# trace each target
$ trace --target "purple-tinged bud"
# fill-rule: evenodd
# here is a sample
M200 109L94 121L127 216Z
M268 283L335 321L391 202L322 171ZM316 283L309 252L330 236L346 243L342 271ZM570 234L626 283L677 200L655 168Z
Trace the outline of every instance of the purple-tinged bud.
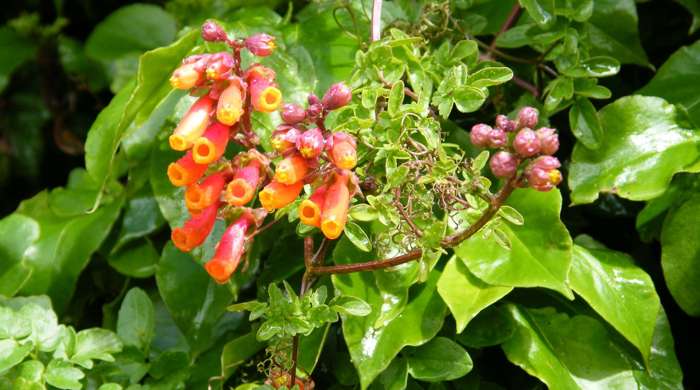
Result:
M325 141L322 133L317 127L303 132L296 140L296 148L303 157L309 159L318 157L322 152L325 146Z
M525 157L531 157L539 153L541 148L540 141L535 132L528 128L524 128L519 131L516 135L513 141L513 148L520 156Z
M537 109L532 107L526 106L521 109L518 114L518 128L535 128L539 120L539 114Z
M490 131L489 137L489 147L494 148L501 148L507 145L508 139L507 135L505 131L499 128L495 128Z
M314 94L309 94L307 99L308 105L310 105L321 104L321 100Z
M301 122L305 119L306 115L305 109L296 104L287 103L283 105L281 113L281 117L284 122L288 124L295 124Z
M503 151L499 151L492 156L489 163L491 170L496 177L503 178L508 178L512 177L515 173L517 169L519 163L518 158L514 155L508 152Z
M550 190L557 186L562 180L562 174L558 169L561 165L557 158L550 156L540 156L529 164L524 173L529 185L533 188L539 191L545 192Z
M516 127L516 123L508 118L507 116L503 115L497 115L495 123L496 127L500 128L506 132L511 132L515 131Z
M470 134L470 139L472 144L477 147L487 147L489 143L489 138L490 134L493 129L489 126L485 124L477 124L472 127Z
M559 139L555 129L543 127L537 130L536 133L537 136L540 141L541 147L540 151L542 154L549 155L556 153L559 147Z
M323 111L323 107L320 103L317 103L309 105L306 111L306 116L308 120L312 121L312 122L317 120L321 115Z
M221 26L216 23L212 21L206 21L202 26L201 32L202 38L206 41L214 42L227 40L227 35Z
M245 39L245 45L248 50L254 55L262 57L269 56L273 51L276 47L275 41L275 37L264 33L258 33L260 34L255 34Z
M231 74L231 69L235 66L235 61L233 57L230 53L226 52L220 52L214 54L210 56L206 69L206 75L208 79L213 80L222 80L228 78Z
M271 134L271 145L274 150L280 153L284 153L294 148L296 144L297 139L301 134L300 130L294 127L287 125L281 125Z
M322 101L323 106L328 110L333 110L342 107L346 105L351 101L352 97L352 90L348 86L341 82L333 84L324 95Z

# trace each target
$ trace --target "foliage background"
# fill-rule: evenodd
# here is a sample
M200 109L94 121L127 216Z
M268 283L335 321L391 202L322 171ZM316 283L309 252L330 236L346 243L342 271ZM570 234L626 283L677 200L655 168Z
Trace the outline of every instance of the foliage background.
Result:
M225 20L245 6L258 5L272 8L282 17L291 9L291 20L306 19L304 28L334 31L335 23L327 14L314 18L309 8L330 6L294 1L292 7L281 1L180 0L147 2L167 11L162 15L148 7L162 23L159 31L126 43L124 49L89 41L95 28L116 10L130 3L116 0L96 1L92 0L64 1L11 1L0 9L2 27L0 73L0 216L9 215L24 200L47 188L56 188L78 178L69 179L70 171L84 165L84 147L88 129L98 114L135 73L138 56L143 52L172 42L178 29L212 15ZM677 355L683 369L686 388L700 387L700 373L697 369L700 319L687 315L671 296L661 269L661 250L658 240L645 240L636 227L637 216L645 204L604 194L592 204L566 207L570 202L568 188L563 186L564 205L561 217L573 237L586 233L612 249L629 253L652 278L671 325ZM646 86L656 72L680 47L694 44L700 37L699 32L688 33L697 21L679 2L656 0L637 2L639 38L651 66L624 64L618 75L600 80L612 91L612 97L602 102L594 101L597 108ZM57 304L61 309L61 321L80 329L98 326L114 328L118 306L127 287L138 286L147 291L154 291L155 278L131 278L112 272L107 260L110 255L102 250L94 254L86 269L76 277L76 294ZM485 377L497 378L505 368L513 378L512 383L531 383L525 373L513 366L503 366L501 349L485 348L480 361L494 361L494 365L482 364ZM340 37L330 53L322 35L307 34L301 43L313 58L331 62L344 56L332 50L342 51L347 41ZM569 119L566 110L549 118L562 135L562 146L558 155L567 161L575 142L569 130ZM167 240L169 231L162 221L154 221L150 239L159 253ZM318 74L317 92L321 91L340 74L348 74L351 64L335 66L336 74ZM459 114L454 117L455 122L467 128L474 118ZM269 275L276 270L264 269L262 273L273 281L284 275ZM291 267L282 272L288 276L299 270ZM245 14L244 18L255 18L256 12ZM364 24L360 33L366 35L369 31ZM281 252L291 248L274 248Z

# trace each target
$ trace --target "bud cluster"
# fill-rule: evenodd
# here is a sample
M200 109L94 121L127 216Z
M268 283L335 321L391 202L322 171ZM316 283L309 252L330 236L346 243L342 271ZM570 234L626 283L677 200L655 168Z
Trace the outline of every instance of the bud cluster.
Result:
M255 147L259 141L251 130L250 115L252 111L267 113L275 111L282 105L282 95L275 82L275 71L259 64L253 64L245 69L241 68L240 51L245 49L257 56L268 56L275 48L274 36L258 34L242 39L231 39L218 24L208 21L201 27L204 40L226 42L233 51L189 56L173 73L169 83L175 88L185 90L198 97L169 136L170 148L186 153L168 166L167 175L173 185L185 188L184 198L190 217L183 225L172 230L171 239L178 249L188 252L201 245L210 234L218 217L223 217L230 223L216 247L214 256L206 262L205 269L218 283L225 283L235 271L249 244L250 234L258 227L269 212L289 205L299 197L305 184L311 184L313 192L309 199L302 201L299 212L302 223L317 227L331 240L339 237L345 226L350 199L356 191L356 177L352 171L357 161L355 138L345 133L332 133L324 129L323 119L327 112L347 104L351 98L351 89L340 83L332 86L321 101L311 94L307 109L296 105L284 104L281 115L285 123L279 126L270 140L275 152L268 154L261 153ZM229 140L250 147L229 160L224 156ZM262 207L255 207L256 193ZM277 161L274 170L270 167L272 160Z
M470 137L472 144L478 147L497 149L490 159L489 163L491 170L496 177L507 179L513 178L518 171L518 167L524 166L523 175L527 185L539 191L548 191L557 186L562 180L562 175L558 169L561 165L558 159L552 156L559 149L559 139L555 129L544 127L535 130L539 121L539 113L534 107L524 107L519 111L517 120L512 120L504 115L497 115L494 127L482 123L474 125L471 130Z

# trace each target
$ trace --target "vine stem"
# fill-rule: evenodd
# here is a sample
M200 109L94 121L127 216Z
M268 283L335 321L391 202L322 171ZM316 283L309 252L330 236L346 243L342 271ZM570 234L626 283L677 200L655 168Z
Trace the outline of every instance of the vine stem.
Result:
M516 1L507 18L502 25L497 33L494 37L488 49L488 53L489 55L495 50L497 38L511 27L515 22L520 14L521 8L520 4Z
M336 274L344 274L358 272L369 271L391 267L419 259L420 259L423 253L422 249L416 249L405 254L390 258L358 263L329 266L322 266L312 265L306 272L313 275ZM442 240L441 245L446 248L453 247L472 236L487 224L496 214L505 201L515 189L518 181L517 175L507 181L498 193L490 199L489 205L480 218L466 229L449 236Z
M381 35L381 20L382 0L373 0L372 16L371 27L372 27L371 32L371 40L372 42L380 40Z

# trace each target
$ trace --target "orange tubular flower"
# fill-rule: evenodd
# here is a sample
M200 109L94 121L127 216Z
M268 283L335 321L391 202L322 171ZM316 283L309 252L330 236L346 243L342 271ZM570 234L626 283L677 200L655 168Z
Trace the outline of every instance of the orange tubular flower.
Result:
M299 217L301 222L307 225L321 228L321 219L322 209L325 199L328 187L326 185L322 185L313 192L310 197L302 202L299 207Z
M350 198L348 186L349 175L346 171L337 175L333 183L329 185L326 194L322 211L321 220L321 229L324 235L329 239L335 239L339 237L343 231L346 224Z
M251 214L245 214L227 228L217 246L214 256L205 265L205 269L216 282L222 284L227 282L237 267L245 250L246 233L253 222Z
M177 248L184 252L189 252L203 243L213 228L215 222L219 204L217 202L204 209L199 213L194 215L181 227L173 229L171 235L171 239Z
M283 207L293 202L298 197L302 190L304 184L300 181L291 185L286 185L272 180L259 194L259 198L262 205L267 211L272 211Z
M254 65L247 73L248 84L250 88L251 100L253 107L256 111L267 113L275 111L280 105L282 101L281 91L274 85L274 73L271 69L258 65Z
M239 80L233 80L228 87L223 90L219 98L216 115L219 122L229 126L233 125L238 122L243 113L243 101L245 96Z
M302 181L306 175L308 168L308 164L304 158L297 154L293 154L285 158L277 165L274 177L275 180L283 184L290 185Z
M198 212L219 201L220 196L225 184L225 180L224 173L219 173L213 174L204 179L200 184L195 183L187 187L185 194L185 200L187 208L192 212Z
M252 200L261 178L260 172L261 166L260 162L256 159L251 159L248 165L237 170L234 175L234 179L227 185L224 196L224 200L228 203L235 206L243 206Z
M219 159L224 153L230 137L229 132L229 127L225 125L215 122L207 128L204 134L195 141L192 149L194 161L199 164L209 164Z
M169 139L169 143L172 149L182 151L189 149L195 140L203 135L210 121L210 113L213 109L215 101L206 94L197 100L192 106L189 111L185 114Z
M172 87L178 89L183 90L187 90L192 88L198 84L202 79L202 74L198 72L196 68L195 63L186 63L177 68L173 73L169 81Z
M184 156L175 162L171 163L168 167L167 172L169 179L174 186L186 186L194 183L203 175L207 168L207 165L197 164L192 157L192 152L188 151Z

